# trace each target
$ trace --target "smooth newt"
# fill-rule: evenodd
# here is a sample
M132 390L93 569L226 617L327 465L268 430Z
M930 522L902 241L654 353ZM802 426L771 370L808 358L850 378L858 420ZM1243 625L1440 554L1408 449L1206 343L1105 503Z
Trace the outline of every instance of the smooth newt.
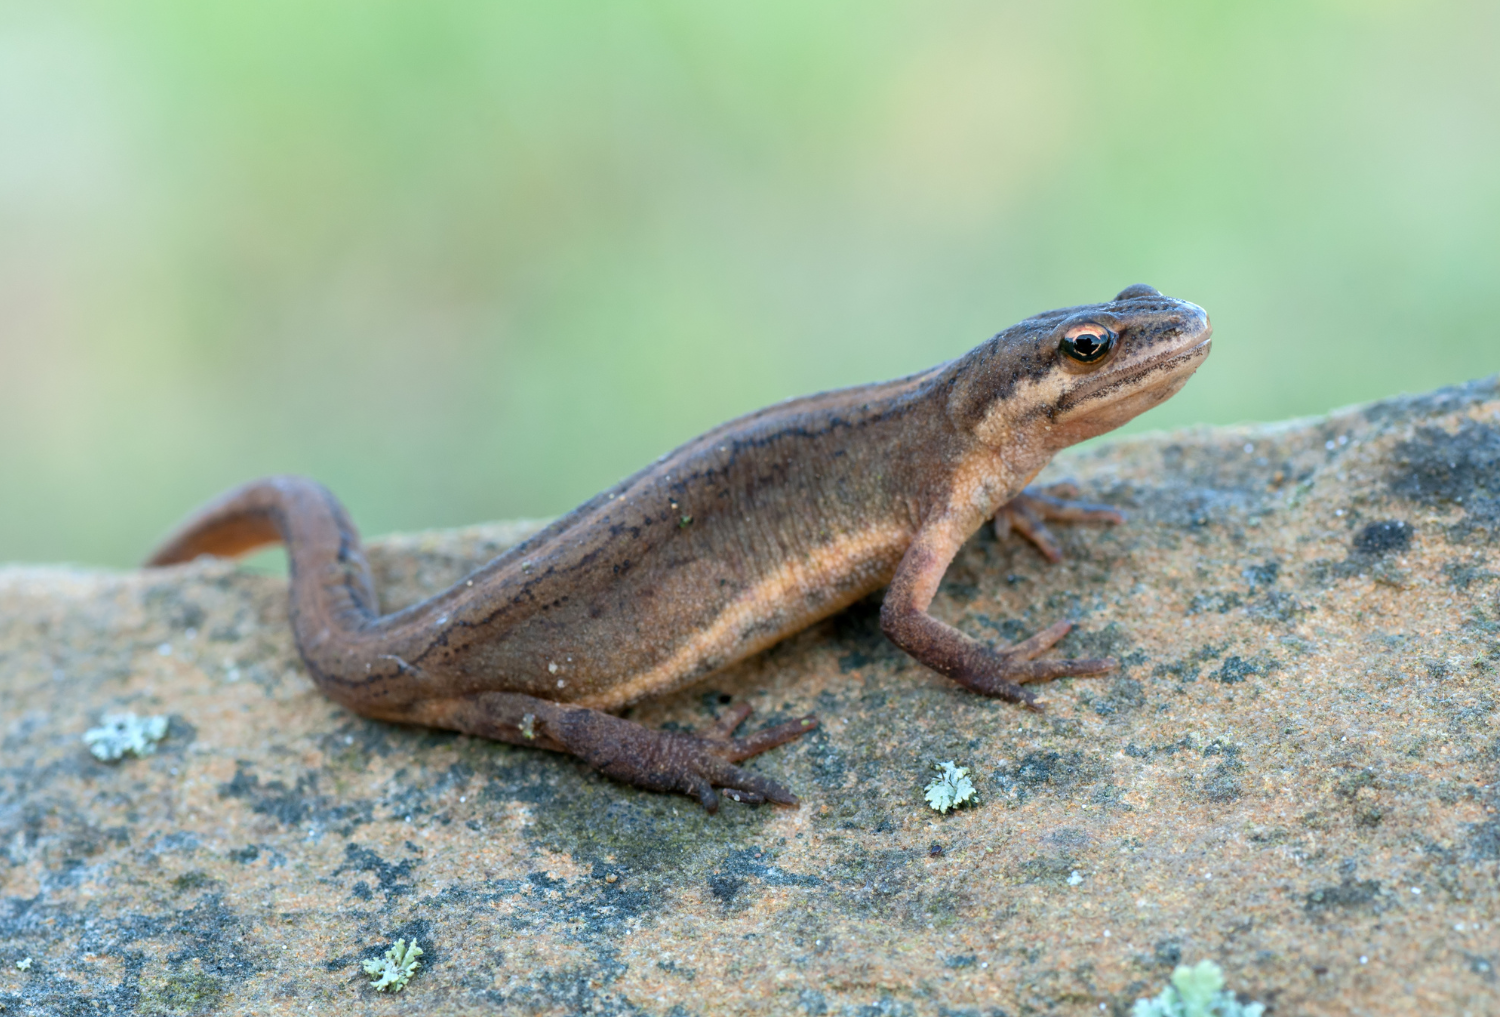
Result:
M1107 303L1054 310L1022 321L957 359L907 378L786 401L712 429L585 503L443 592L398 613L382 616L357 532L341 504L320 484L296 476L262 479L230 492L189 519L146 563L161 567L207 554L234 555L280 539L290 560L290 619L299 650L320 690L358 714L571 753L612 778L648 789L686 793L714 812L720 788L735 801L798 803L790 790L735 763L799 736L817 723L811 716L736 739L750 707L735 707L698 734L652 730L613 714L636 700L680 687L734 664L885 586L881 628L894 643L922 663L974 691L1040 709L1024 682L1106 673L1114 660L1036 660L1072 627L1064 620L1011 647L989 647L926 613L941 579L961 544L990 518L1002 534L1014 526L1055 560L1059 555L1042 519L1120 521L1113 509L1068 503L1025 487L1059 449L1116 427L1174 394L1209 354L1211 326L1203 309L1137 284Z

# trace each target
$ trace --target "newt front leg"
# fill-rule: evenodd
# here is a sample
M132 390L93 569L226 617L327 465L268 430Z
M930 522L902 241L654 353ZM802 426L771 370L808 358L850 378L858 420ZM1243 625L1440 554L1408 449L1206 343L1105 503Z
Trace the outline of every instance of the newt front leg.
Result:
M1072 627L1071 621L1060 621L1024 641L1002 649L993 649L926 613L948 566L964 541L964 533L945 518L923 527L905 554L887 592L881 613L882 629L890 640L917 660L974 691L1016 702L1038 711L1043 707L1022 684L1068 676L1091 676L1105 673L1117 667L1114 659L1062 660L1033 660L1065 636Z

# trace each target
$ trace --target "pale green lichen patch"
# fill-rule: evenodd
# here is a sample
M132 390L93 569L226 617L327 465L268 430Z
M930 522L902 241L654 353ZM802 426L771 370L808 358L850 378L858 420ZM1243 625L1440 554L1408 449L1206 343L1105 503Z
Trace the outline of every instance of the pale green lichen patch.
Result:
M968 775L968 768L956 766L951 760L934 767L940 771L939 775L925 787L925 798L931 808L943 814L974 798L976 790Z
M401 992L413 976L420 963L419 957L424 953L414 940L409 944L403 939L398 939L381 958L374 958L364 961L363 968L366 973L376 977L369 984L378 991Z
M163 1012L177 1014L208 1014L217 1012L226 991L225 981L200 972L186 971L169 976L164 983L147 994L149 1002L145 1012Z
M166 716L137 717L133 712L115 715L106 715L101 718L101 726L87 730L82 737L93 755L103 761L117 761L127 754L141 757L154 753L157 743L165 737L170 722Z
M1157 997L1138 999L1131 1011L1133 1017L1261 1017L1265 1009L1264 1005L1256 1002L1240 1004L1233 993L1224 990L1225 981L1222 970L1212 960L1202 960L1194 967L1180 966L1175 969L1170 983Z

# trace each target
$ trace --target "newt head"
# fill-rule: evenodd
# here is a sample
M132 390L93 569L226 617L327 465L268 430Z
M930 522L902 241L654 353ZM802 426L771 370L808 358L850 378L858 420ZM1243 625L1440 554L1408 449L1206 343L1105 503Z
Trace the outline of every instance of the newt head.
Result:
M949 415L954 424L987 445L1002 449L1032 442L1053 451L1113 429L1175 394L1209 354L1212 329L1207 313L1198 305L1164 296L1148 285L1134 285L1123 290L1111 302L1059 309L1032 317L993 337L953 364L955 382L949 401Z

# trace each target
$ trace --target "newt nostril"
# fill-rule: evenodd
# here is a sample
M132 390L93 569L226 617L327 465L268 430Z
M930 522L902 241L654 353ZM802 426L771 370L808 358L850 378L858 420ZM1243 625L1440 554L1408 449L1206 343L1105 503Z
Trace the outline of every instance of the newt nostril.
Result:
M1116 301L1126 300L1139 297L1156 296L1161 296L1160 291L1147 284L1135 284L1124 289L1115 297Z

